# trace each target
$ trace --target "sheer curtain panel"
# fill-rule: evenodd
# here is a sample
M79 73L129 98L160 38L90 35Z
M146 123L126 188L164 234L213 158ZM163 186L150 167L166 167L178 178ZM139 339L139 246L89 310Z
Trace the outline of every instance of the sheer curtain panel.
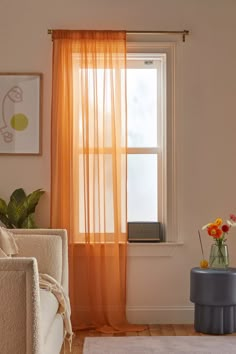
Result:
M114 332L143 330L145 327L128 324L125 313L126 291L127 214L126 209L127 156L126 152L127 134L126 83L126 32L102 31L79 31L53 30L53 70L51 160L51 227L56 228L64 228L68 230L69 238L70 294L72 309L72 321L74 330L91 327L103 332Z

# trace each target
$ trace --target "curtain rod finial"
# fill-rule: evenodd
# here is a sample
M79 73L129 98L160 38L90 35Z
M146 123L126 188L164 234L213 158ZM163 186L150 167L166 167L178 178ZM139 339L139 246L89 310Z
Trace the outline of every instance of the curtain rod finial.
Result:
M186 34L187 35L189 35L189 30L184 30L183 32L183 36L182 37L184 43L185 41Z

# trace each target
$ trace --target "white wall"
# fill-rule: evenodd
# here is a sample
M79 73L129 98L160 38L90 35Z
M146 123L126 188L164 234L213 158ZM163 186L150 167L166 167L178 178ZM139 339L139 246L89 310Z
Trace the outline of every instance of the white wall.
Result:
M236 0L138 0L134 1L88 0L52 0L48 1L16 0L0 0L0 72L42 72L44 76L43 89L43 156L0 156L0 197L8 198L13 189L22 186L28 193L37 188L44 188L47 192L38 205L37 221L43 227L49 226L50 174L50 109L51 87L51 56L52 44L47 28L86 29L168 30L180 30L187 29L192 32L181 49L182 62L181 85L181 102L176 102L179 108L176 122L177 136L177 173L178 201L177 205L179 234L185 244L170 250L171 255L159 257L160 249L149 246L131 250L128 262L128 316L130 320L142 322L184 322L192 321L192 309L189 300L189 272L191 267L198 265L201 256L197 233L199 227L216 216L226 217L229 212L236 212L236 195L235 191L236 171L235 155L236 149L235 139L236 123L236 20ZM236 266L236 229L229 237L231 264ZM207 254L210 242L205 235L204 240Z

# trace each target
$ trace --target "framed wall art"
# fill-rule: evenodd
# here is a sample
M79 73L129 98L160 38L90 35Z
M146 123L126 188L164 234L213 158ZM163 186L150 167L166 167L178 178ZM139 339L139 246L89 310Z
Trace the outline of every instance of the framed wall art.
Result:
M11 155L41 155L41 112L42 90L42 74L38 73L0 73L0 154Z

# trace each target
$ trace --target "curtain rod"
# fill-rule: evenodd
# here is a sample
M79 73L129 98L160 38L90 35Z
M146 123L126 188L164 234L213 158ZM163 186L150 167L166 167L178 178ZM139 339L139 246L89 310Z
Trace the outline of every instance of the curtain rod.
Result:
M182 34L182 39L184 43L185 41L185 36L188 35L189 35L189 30L184 30L182 31L127 31L127 34ZM48 34L52 34L53 33L53 29L48 29Z

